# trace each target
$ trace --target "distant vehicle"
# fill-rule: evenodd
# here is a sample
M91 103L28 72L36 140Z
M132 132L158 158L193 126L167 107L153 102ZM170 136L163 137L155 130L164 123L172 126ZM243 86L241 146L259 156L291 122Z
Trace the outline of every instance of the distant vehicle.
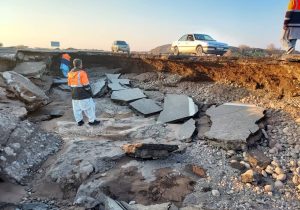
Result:
M187 34L183 36L177 41L173 42L171 49L173 51L174 55L185 54L195 54L199 56L201 56L207 54L224 55L228 50L228 44L224 43L218 42L211 37L211 36L204 34Z
M112 50L113 54L115 52L125 52L129 54L130 52L130 48L128 44L124 41L114 41L112 45Z

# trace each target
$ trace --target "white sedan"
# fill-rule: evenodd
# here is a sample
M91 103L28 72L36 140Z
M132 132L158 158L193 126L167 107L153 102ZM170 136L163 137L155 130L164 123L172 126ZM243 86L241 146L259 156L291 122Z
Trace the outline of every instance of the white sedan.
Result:
M210 36L205 34L187 34L183 36L177 41L173 42L172 46L172 50L174 54L174 55L185 54L195 54L199 56L201 56L207 54L224 55L228 50L228 44L219 42L215 40Z

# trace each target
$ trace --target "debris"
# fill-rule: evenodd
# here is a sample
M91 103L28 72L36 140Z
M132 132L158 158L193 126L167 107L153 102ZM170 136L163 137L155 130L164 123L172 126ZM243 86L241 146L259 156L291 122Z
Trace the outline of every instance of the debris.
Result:
M211 140L212 143L215 143L222 147L226 149L241 149L247 145L250 137L256 139L257 134L259 137L259 126L255 123L259 120L264 117L264 109L257 107L253 105L230 103L226 103L217 107L213 106L207 110L206 114L210 116L212 123L211 129L207 132L205 134L206 137Z
M219 197L220 196L220 192L217 190L213 190L211 191L213 196L215 197Z
M271 185L265 185L264 187L264 191L267 192L272 192L273 190L273 186Z
M106 81L104 80L99 80L93 83L91 83L91 88L93 95L93 97L101 97L105 94L106 88Z
M190 139L193 135L195 131L196 128L195 124L195 120L191 119L189 120L180 126L180 128L178 132L178 134L179 140L183 140Z
M67 78L63 78L57 77L53 79L53 85L56 85L67 84L68 82Z
M241 175L241 181L244 183L252 183L254 180L254 172L253 170L249 170L247 171Z
M193 116L198 112L198 108L195 104L191 98L185 95L167 94L164 101L164 106L163 110L160 114L158 120L158 122L164 123L180 121L181 120L187 119Z
M27 78L15 72L11 71L6 71L8 72L3 72L1 76L5 82L4 87L9 92L13 93L14 96L25 103L26 107L27 110L32 111L33 111L39 108L47 103L48 99L48 98L42 90L35 85Z
M105 74L107 78L109 81L109 82L113 82L114 80L118 80L121 75L122 74Z
M120 83L118 84L129 86L130 84L130 80L128 79L110 79L110 82L113 83Z
M20 183L24 182L24 179L31 175L35 168L41 164L46 160L48 156L58 151L61 141L55 136L51 134L45 132L41 130L35 125L27 121L21 121L17 118L8 113L0 113L0 129L1 133L0 142L0 150L3 146L6 153L1 154L6 160L3 164L3 161L0 166L0 170L4 177L9 180ZM6 123L8 119L10 123Z
M165 158L169 156L169 154L178 149L178 146L176 145L156 144L147 144L139 143L137 144L127 144L122 146L122 148L125 152L128 155L136 158L149 159L156 159Z
M134 89L129 89L117 91L113 91L112 96L111 94L111 98L113 101L122 102L126 102L128 103L142 98L146 98L146 97L143 93L139 88L132 88Z
M188 170L190 170L195 174L201 178L205 178L207 177L206 172L206 170L201 167L197 165L188 165L186 166Z
M29 78L40 78L45 71L46 69L46 64L43 62L21 62L23 63L19 63L13 70L13 71L22 75Z
M156 102L151 99L142 99L135 101L129 104L134 110L136 110L146 116L147 116L159 113L161 110L162 112L162 108L155 103Z
M120 83L116 82L114 83L109 83L108 86L112 91L116 91L123 90L129 89L128 88L121 85Z
M64 91L70 92L71 91L71 87L67 85L63 84L62 84L58 86L58 88Z
M248 160L252 167L254 167L258 166L263 169L264 169L270 164L272 160L265 155L261 150L257 149L250 149L252 150L248 151Z

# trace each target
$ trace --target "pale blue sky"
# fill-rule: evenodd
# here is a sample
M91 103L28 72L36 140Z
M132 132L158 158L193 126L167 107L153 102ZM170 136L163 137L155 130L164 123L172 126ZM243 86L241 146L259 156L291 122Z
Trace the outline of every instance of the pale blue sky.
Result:
M0 0L0 40L5 46L22 44L34 47L49 47L51 40L60 41L63 48L71 47L108 50L114 40L120 39L127 40L133 50L149 50L157 46L173 42L185 33L196 32L206 33L221 41L226 42L234 46L245 44L255 47L265 48L268 44L273 43L279 47L283 21L288 2L287 0L172 0Z

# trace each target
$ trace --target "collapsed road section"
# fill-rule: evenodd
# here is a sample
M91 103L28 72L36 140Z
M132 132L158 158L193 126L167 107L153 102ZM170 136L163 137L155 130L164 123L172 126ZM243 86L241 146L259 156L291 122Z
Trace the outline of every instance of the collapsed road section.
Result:
M26 209L101 209L116 210L120 209L137 210L155 209L160 210L178 209L182 210L225 209L295 209L299 206L300 168L299 157L300 153L299 84L299 65L296 59L292 62L272 59L244 59L209 57L183 57L140 55L125 56L99 52L89 52L69 51L72 58L81 58L90 80L96 106L96 114L102 125L95 128L85 124L79 128L73 118L70 91L66 79L62 78L59 71L60 51L23 50L1 59L11 60L1 63L2 72L0 76L0 207Z

